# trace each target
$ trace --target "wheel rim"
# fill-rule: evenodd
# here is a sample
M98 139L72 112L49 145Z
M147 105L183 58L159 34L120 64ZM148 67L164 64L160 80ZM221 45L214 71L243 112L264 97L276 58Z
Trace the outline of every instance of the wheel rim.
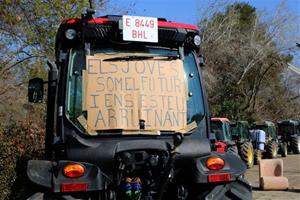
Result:
M300 152L300 139L298 139L298 152Z
M262 158L262 152L259 150L258 150L257 155L257 159L259 162Z
M287 144L285 144L284 147L285 155L289 154L288 153Z
M274 143L272 146L272 153L273 157L276 157L276 152L277 154L276 150L277 152L276 147L276 145Z
M253 150L249 145L248 152L248 163L250 166L253 162Z

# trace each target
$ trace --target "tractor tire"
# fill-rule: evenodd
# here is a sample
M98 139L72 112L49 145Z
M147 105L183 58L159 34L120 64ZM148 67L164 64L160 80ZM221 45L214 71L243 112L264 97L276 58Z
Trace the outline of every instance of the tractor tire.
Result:
M228 146L227 152L234 154L239 157L240 157L238 151L238 149L236 145L234 145L229 147Z
M64 198L57 196L51 194L38 192L39 193L36 193L30 197L26 199L29 200L64 200Z
M266 145L266 157L272 159L277 157L278 151L278 147L276 143L272 141L270 142Z
M63 193L57 194L46 192L38 192L34 194L26 199L27 200L79 200L83 199L96 200L101 200L102 198L98 196L84 197L74 197L70 195L66 194L61 194Z
M300 137L298 136L296 137L292 137L291 140L290 146L291 144L291 150L292 150L294 154L299 154L300 152Z
M254 164L254 152L253 148L252 143L248 142L246 142L239 148L241 148L240 151L240 156L243 161L244 161L247 166L247 168L251 168Z
M232 200L230 199L239 200L252 200L252 189L250 185L244 178L240 177L236 180L236 181L228 183L220 184L215 185L209 192L205 191L201 192L201 194L196 195L188 198L188 199L205 200Z
M262 159L262 151L258 149L255 149L254 154L254 163L255 165L259 164L259 163Z
M285 143L280 143L279 150L280 153L282 157L286 157L288 153L288 151L287 144Z

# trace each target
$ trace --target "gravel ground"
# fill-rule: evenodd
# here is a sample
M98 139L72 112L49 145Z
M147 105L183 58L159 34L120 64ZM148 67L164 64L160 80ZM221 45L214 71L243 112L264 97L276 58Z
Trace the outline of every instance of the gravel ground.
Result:
M262 200L283 200L281 199L290 200L300 200L300 157L299 153L298 155L289 154L286 158L282 158L284 163L283 170L284 168L284 176L288 178L289 182L289 189L286 191L261 191L259 188L259 176L258 167L257 165L253 167L250 169L248 169L245 175L247 180L249 181L253 188L253 199Z

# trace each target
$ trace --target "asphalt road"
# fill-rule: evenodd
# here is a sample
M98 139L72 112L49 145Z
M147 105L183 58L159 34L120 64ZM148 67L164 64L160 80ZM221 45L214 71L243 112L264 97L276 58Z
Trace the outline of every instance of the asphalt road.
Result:
M286 191L261 191L259 188L259 176L258 165L255 166L250 169L248 169L245 175L247 180L249 181L253 188L253 199L262 200L300 200L300 154L296 155L290 154L285 158L282 158L284 163L284 173L283 175L288 178L289 182L289 189Z

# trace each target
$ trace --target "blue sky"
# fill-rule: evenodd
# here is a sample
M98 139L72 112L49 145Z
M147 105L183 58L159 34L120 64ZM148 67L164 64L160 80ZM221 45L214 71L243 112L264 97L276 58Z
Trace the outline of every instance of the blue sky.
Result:
M120 7L128 8L128 5L135 4L131 9L130 14L133 14L143 16L147 16L162 17L168 20L188 23L195 24L197 23L199 9L206 6L216 0L111 0L111 4ZM247 2L255 7L259 10L264 10L271 14L272 14L277 6L282 0L244 0L246 1L236 0L242 2ZM286 3L290 11L296 15L300 16L300 0L285 0ZM220 0L217 2L225 2L224 0ZM226 0L229 1L234 2L234 0Z
M125 10L129 9L129 15L147 16L160 17L165 18L169 21L173 21L192 24L196 25L200 18L200 10L204 8L212 2L215 2L216 0L115 0L110 0L112 6L123 8ZM222 0L218 0L216 2L246 2L255 7L256 7L259 12L262 11L267 17L271 17L274 15L276 8L282 0ZM299 17L298 20L298 26L296 32L300 33L300 0L284 0L289 11L292 14ZM296 58L294 59L293 63L300 67L300 47L295 53ZM109 14L121 14L119 13L113 13L107 10L108 13L99 13L100 15ZM294 39L291 44L295 43Z

